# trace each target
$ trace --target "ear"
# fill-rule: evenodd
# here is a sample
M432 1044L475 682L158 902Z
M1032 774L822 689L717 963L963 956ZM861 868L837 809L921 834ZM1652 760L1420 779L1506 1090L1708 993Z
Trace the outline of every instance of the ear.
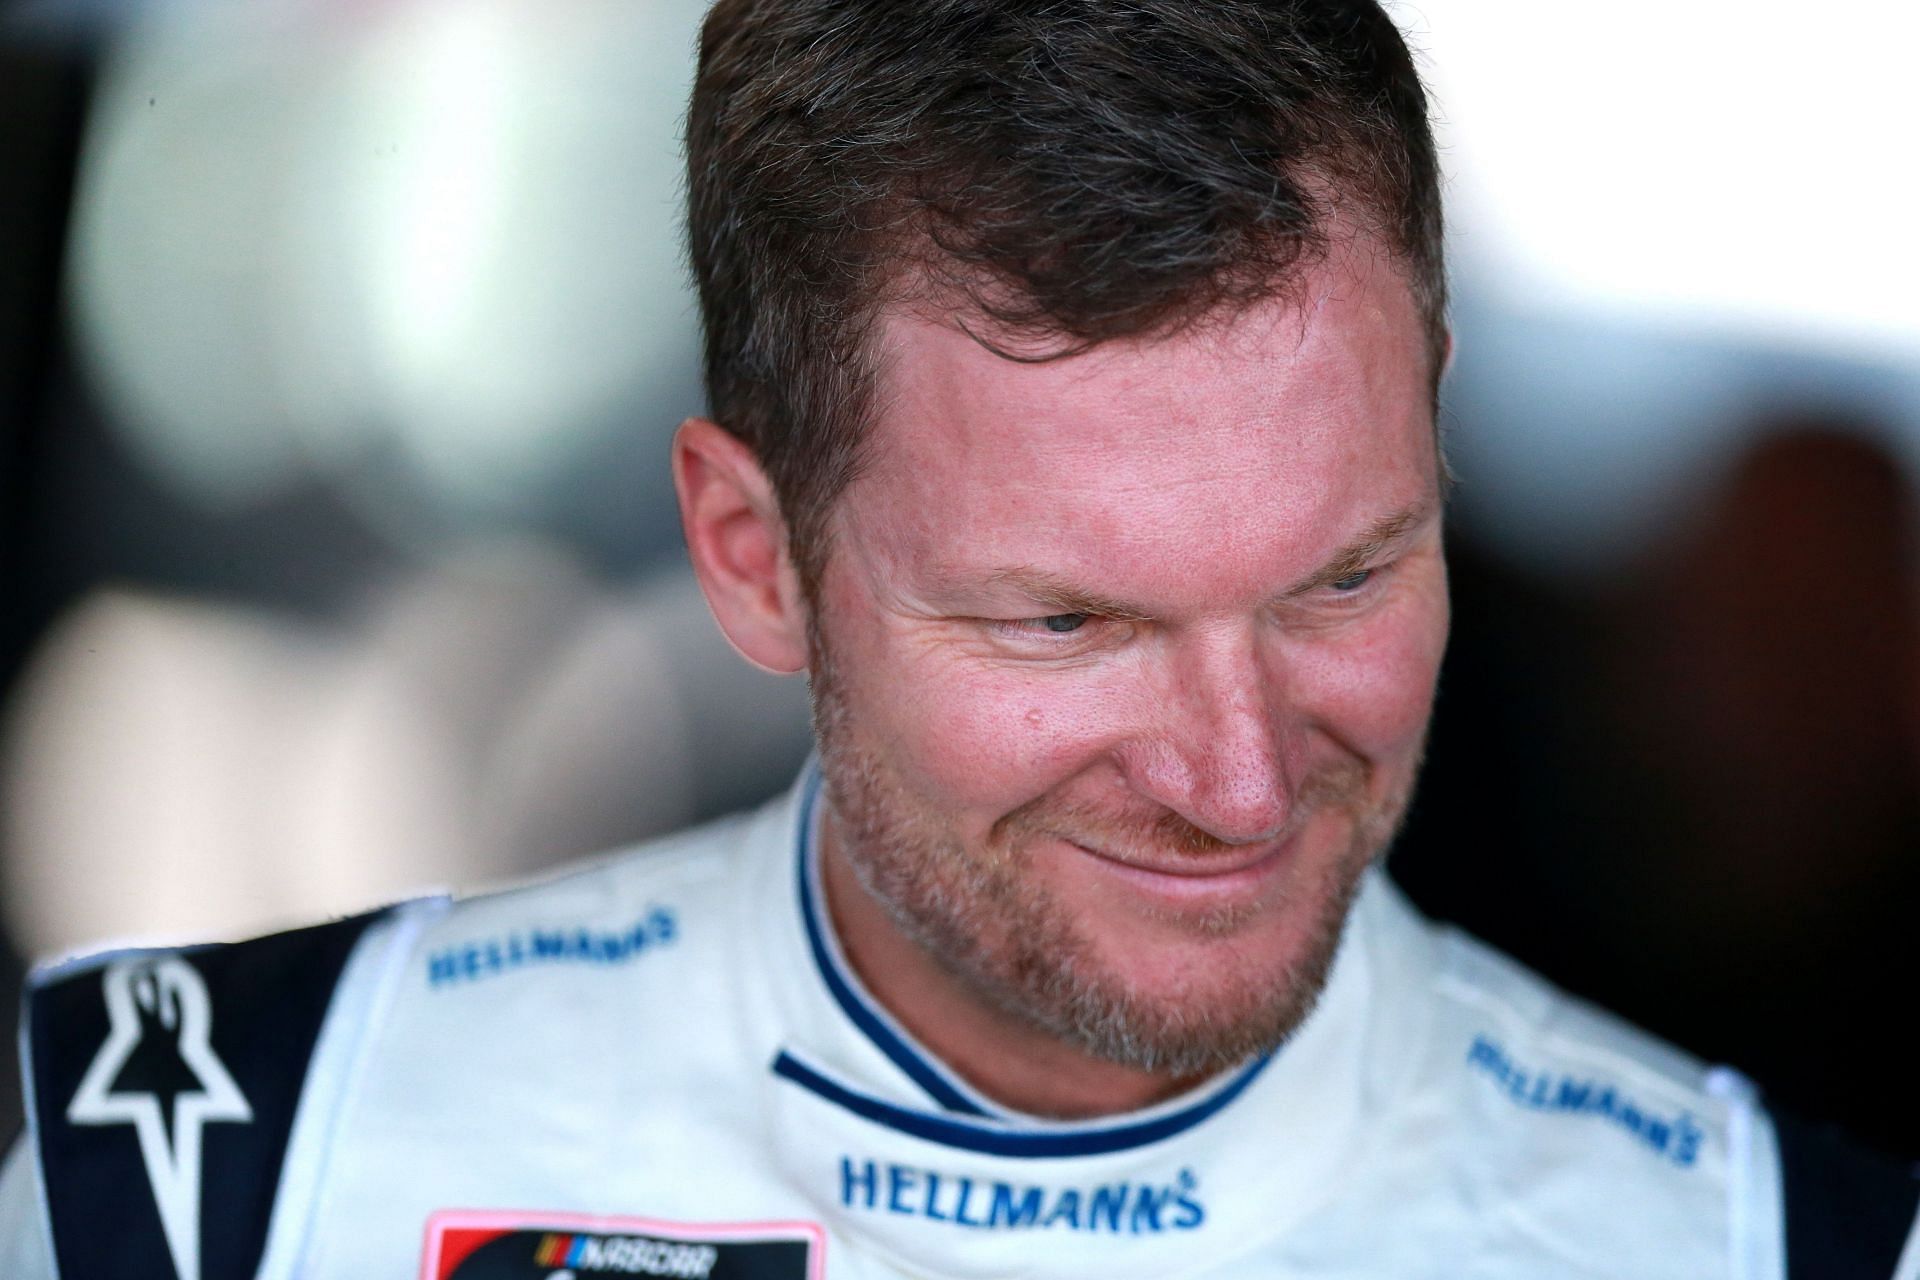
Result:
M1440 372L1442 380L1451 370L1457 355L1457 340L1456 331L1449 326L1445 334L1445 344L1441 359L1441 368Z
M672 443L672 470L686 539L695 575L724 634L737 651L756 666L782 675L805 669L807 656L805 604L788 551L786 529L770 482L749 447L714 422L694 417L681 424Z

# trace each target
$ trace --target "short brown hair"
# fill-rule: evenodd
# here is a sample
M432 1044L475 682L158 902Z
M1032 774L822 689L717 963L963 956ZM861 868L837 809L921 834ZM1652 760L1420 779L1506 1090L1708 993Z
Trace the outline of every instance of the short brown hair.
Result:
M866 336L884 304L916 289L947 293L1003 333L1055 341L1064 349L1168 329L1283 289L1341 221L1365 227L1395 253L1425 317L1434 378L1445 342L1445 281L1438 171L1422 87L1400 33L1373 0L719 0L705 21L688 124L689 246L705 320L705 377L713 417L755 451L776 490L800 573L811 588L826 560L826 515L856 471L873 410L875 371Z

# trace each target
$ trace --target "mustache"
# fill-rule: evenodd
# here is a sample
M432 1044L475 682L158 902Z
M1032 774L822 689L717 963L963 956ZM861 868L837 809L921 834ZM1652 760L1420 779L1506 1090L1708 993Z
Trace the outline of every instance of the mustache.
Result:
M1120 814L1107 807L1042 794L996 821L991 838L997 843L1025 836L1052 836L1121 856L1133 851L1175 852L1191 855L1215 854L1242 847L1244 842L1224 840L1167 808L1150 814ZM1356 807L1365 795L1371 771L1360 759L1346 758L1317 768L1296 788L1284 838L1314 813L1327 808Z

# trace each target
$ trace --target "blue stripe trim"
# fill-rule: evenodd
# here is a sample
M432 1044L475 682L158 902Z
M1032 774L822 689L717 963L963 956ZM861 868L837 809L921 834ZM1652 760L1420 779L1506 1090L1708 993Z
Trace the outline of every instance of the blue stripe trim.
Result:
M812 881L815 859L812 847L815 805L821 786L818 773L808 779L800 816L798 891L810 949L824 983L840 1008L877 1048L944 1109L964 1115L985 1116L991 1114L959 1090L943 1071L915 1049L866 1001L842 972L827 942Z
M782 1050L772 1064L773 1073L864 1119L930 1142L984 1154L1022 1158L1062 1158L1106 1155L1169 1139L1201 1123L1232 1103L1260 1074L1273 1058L1264 1056L1243 1069L1239 1077L1207 1099L1173 1115L1110 1127L1054 1131L1012 1130L902 1108L847 1088Z

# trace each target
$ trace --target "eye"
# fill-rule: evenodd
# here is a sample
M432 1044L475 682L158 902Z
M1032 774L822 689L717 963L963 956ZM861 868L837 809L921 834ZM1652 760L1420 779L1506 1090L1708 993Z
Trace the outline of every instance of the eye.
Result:
M1354 592L1365 586L1376 571L1369 569L1359 571L1329 583L1330 588L1337 592Z
M1118 639L1121 629L1109 625L1109 620L1100 615L1086 612L1067 612L1057 614L1002 620L985 620L988 627L1015 646L1015 652L1056 656L1086 653L1089 649Z

